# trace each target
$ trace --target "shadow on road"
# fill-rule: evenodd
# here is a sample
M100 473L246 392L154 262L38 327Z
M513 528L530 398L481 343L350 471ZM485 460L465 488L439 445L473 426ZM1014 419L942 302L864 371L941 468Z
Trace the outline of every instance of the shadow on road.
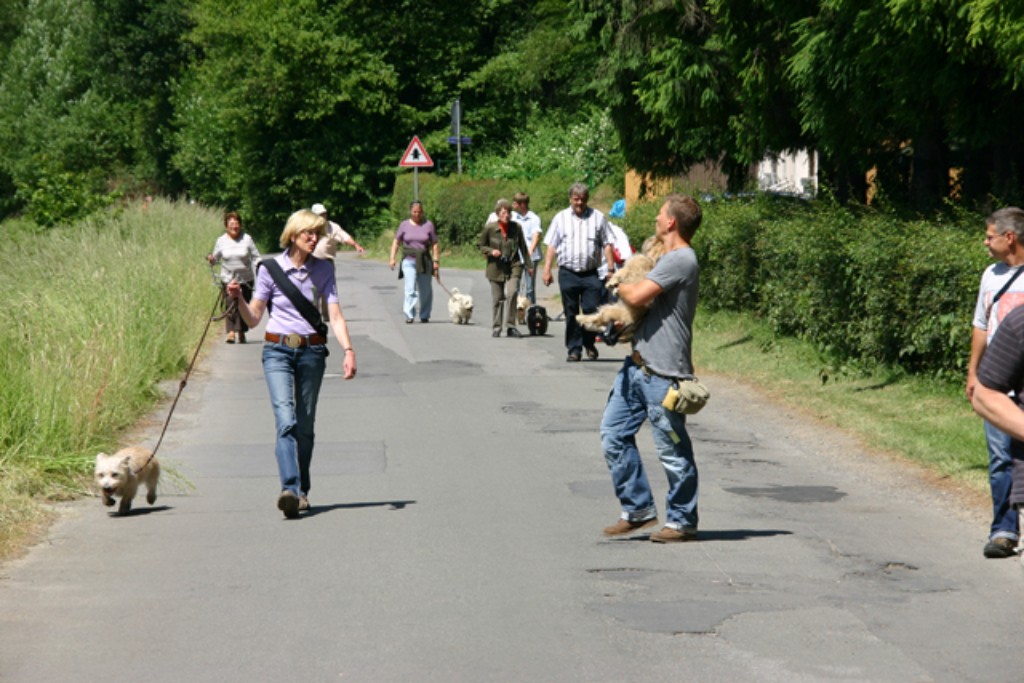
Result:
M109 511L108 516L112 518L121 518L141 516L164 511L173 510L173 507L165 505L158 506L134 508L129 511L127 515L121 515L116 511Z
M703 543L717 541L740 541L758 537L784 536L793 535L792 531L785 530L765 529L760 530L738 529L736 530L726 530L700 531L698 541L677 544L684 545L695 543ZM608 542L633 542L637 541L650 542L650 534L643 534L626 538L608 539Z
M305 516L308 517L323 513L341 509L355 509L373 507L385 507L392 510L402 510L408 505L414 504L418 501L410 500L401 500L397 501L361 502L329 504L330 505L311 505Z

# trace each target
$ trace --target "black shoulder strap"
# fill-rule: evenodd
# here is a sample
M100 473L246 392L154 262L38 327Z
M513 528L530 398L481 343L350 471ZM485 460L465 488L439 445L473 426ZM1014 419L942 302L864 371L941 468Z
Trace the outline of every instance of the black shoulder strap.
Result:
M993 298L990 307L994 305L998 301L1014 282L1024 269L1024 266L1018 266L1014 273Z
M268 258L261 261L262 265L266 268L279 288L296 307L298 311L312 326L319 335L326 337L327 328L318 309L303 295L287 276L274 258Z

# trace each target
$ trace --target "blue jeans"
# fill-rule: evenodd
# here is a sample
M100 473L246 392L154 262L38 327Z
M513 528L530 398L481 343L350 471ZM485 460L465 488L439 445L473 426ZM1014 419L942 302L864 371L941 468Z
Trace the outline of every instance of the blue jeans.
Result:
M533 273L532 277L529 273L529 271L524 269L523 276L523 280L525 292L524 294L530 302L532 304L536 304L536 284L539 274L538 267L541 261L532 261Z
M421 274L417 273L414 260L403 259L401 263L405 288L403 311L407 319L415 318L417 302L420 308L419 315L421 320L429 320L432 309L432 274L428 273Z
M993 505L993 520L990 533L990 540L1001 537L1017 540L1019 536L1018 521L1018 514L1010 502L1012 483L1011 437L985 421L984 426L989 456L989 476Z
M698 525L698 474L691 442L686 429L684 415L664 409L661 403L671 383L668 379L646 373L627 357L615 380L607 402L601 426L602 443L605 457L625 518L633 522L656 517L656 506L637 446L635 436L645 420L649 419L656 450L668 480L668 493L666 499L666 526L696 532Z
M283 344L273 344L266 342L263 348L263 366L276 426L275 452L282 490L289 490L298 495L306 495L310 489L310 466L314 444L314 424L318 397L324 374L328 352L327 346L319 345L293 349Z

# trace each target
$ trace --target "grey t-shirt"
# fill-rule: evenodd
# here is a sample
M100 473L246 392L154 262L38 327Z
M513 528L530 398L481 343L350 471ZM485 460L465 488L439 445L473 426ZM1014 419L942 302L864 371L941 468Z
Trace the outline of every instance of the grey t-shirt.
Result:
M692 323L698 301L699 268L695 252L690 246L670 251L661 258L647 276L664 290L655 298L634 339L634 346L649 367L656 373L671 377L681 377L693 374L691 354Z

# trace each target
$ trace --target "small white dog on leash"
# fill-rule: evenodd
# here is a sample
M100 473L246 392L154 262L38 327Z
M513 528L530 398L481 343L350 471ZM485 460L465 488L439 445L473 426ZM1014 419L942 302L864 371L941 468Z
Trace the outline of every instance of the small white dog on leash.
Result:
M120 498L118 515L128 515L140 483L145 484L147 491L146 500L151 506L157 500L157 489L160 473L160 465L153 453L145 448L132 446L125 448L112 455L101 453L96 456L95 471L95 481L100 490L103 504L107 506L113 506L116 498Z
M470 295L461 293L458 289L453 287L450 292L451 296L448 303L448 309L450 316L452 322L456 324L465 324L469 323L473 309L473 300Z

